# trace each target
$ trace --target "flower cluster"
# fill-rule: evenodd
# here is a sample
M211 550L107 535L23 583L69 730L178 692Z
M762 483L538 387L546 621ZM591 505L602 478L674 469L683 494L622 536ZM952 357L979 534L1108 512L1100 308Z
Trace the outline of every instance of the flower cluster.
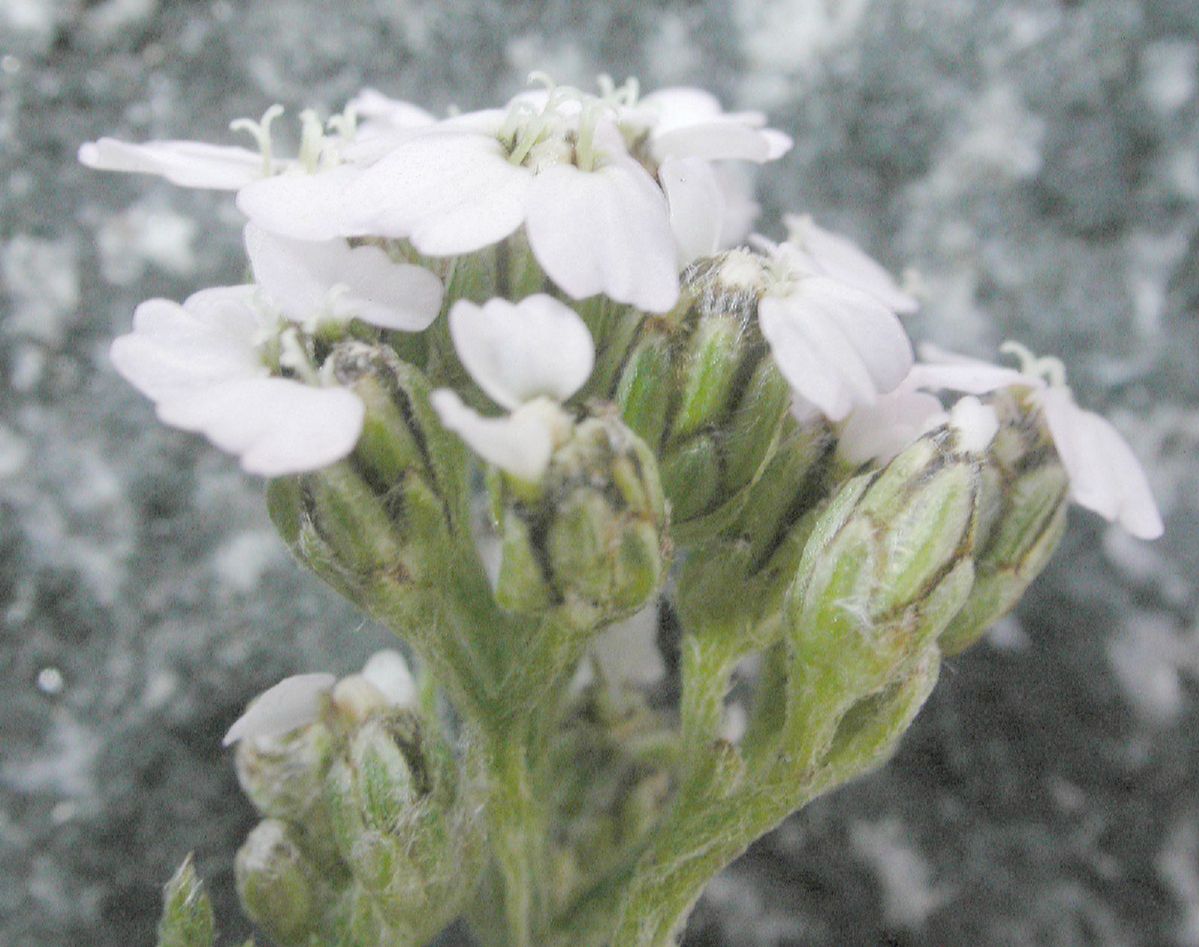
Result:
M239 891L250 915L282 943L425 941L458 915L475 889L501 901L510 943L669 943L708 877L796 807L883 759L930 693L943 656L959 653L1016 604L1061 539L1068 498L1145 540L1164 529L1144 471L1112 424L1076 405L1061 364L1008 342L1017 369L914 346L901 318L918 310L916 279L898 280L854 244L802 215L786 215L781 242L750 233L756 208L734 166L779 160L792 144L757 111L729 112L699 89L641 90L603 78L593 94L534 75L534 87L498 108L440 117L368 90L327 121L302 112L298 154L278 155L272 130L283 109L232 123L257 149L174 141L86 143L79 158L92 168L156 174L183 186L231 191L242 214L251 281L143 303L111 352L116 370L153 401L164 423L203 435L267 479L269 514L298 560L412 646L420 685L396 653L378 654L358 676L299 675L272 688L230 729L243 786L264 817L238 858ZM681 627L679 706L667 714L644 697L665 668L656 643L660 613ZM733 677L758 658L751 717L729 706ZM190 924L186 898L170 896L167 923ZM480 525L475 496L487 492L489 517Z

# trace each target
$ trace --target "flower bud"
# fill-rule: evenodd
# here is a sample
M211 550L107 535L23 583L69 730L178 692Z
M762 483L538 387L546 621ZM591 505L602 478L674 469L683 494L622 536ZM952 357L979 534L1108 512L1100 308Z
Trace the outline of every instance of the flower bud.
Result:
M671 551L666 532L666 509L654 458L643 442L613 415L599 415L576 424L568 440L555 451L547 471L535 493L523 492L506 477L491 478L493 507L502 539L502 558L496 597L505 608L528 615L562 605L586 617L591 626L633 613L657 591L667 572Z
M212 907L203 885L194 870L193 857L190 853L164 888L163 895L163 912L158 927L158 947L211 947L215 942L215 925Z
M278 737L249 739L239 742L236 755L236 769L239 782L246 795L262 815L301 824L311 817L313 810L323 804L323 788L324 776L332 757L332 736L325 725L318 722L291 731Z
M983 470L978 544L975 559L976 580L968 600L938 640L945 654L958 654L977 641L986 629L1012 609L1049 560L1065 529L1069 497L1069 479L1044 429L1023 410L1015 397L1003 395L993 401L1001 416L1001 428L986 458Z
M287 824L269 818L256 826L238 852L235 864L237 890L246 913L274 939L285 945L306 943L319 923L323 893L316 872L293 839Z
M879 471L859 476L843 485L825 511L816 519L786 604L785 623L799 675L819 690L826 688L837 703L852 703L880 690L909 669L929 647L964 602L972 584L973 568L970 558L974 542L979 476L976 455L954 452L954 434L943 429L923 437Z
M689 544L711 536L732 518L770 455L791 399L790 390L774 363L755 319L761 287L762 263L746 251L733 251L696 263L684 276L684 303L664 317L645 319L612 394L626 422L660 457L663 488L671 503L676 539Z
M428 382L416 368L399 360L389 347L346 340L335 345L325 364L339 383L353 391L366 406L363 432L351 458L310 474L273 480L267 502L273 522L296 556L347 598L370 609L371 588L381 582L410 588L435 579L427 573L444 557L429 553L469 534L467 466L461 443L444 431L430 407Z
M356 884L374 902L371 911L359 902L351 911L356 925L378 923L396 931L421 932L402 940L426 940L452 919L470 888L469 874L476 868L479 833L475 809L466 807L459 798L455 766L445 751L426 741L419 718L409 710L397 709L372 714L350 734L344 751L328 770L325 787L335 843Z

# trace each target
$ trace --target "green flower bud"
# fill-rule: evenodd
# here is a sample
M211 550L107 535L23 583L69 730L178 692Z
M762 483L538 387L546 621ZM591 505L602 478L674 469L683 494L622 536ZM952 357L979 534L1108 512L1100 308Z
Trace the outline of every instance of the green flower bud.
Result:
M190 853L165 887L163 893L163 911L158 927L158 947L211 947L215 942L215 925L212 907L203 885L194 870L193 857Z
M671 502L675 537L688 545L710 537L732 519L772 453L791 398L789 387L775 366L755 321L763 264L746 251L732 251L694 264L684 276L683 302L665 317L644 319L611 395L619 406L625 421L660 456L663 488Z
M246 795L263 816L295 822L303 822L322 801L324 776L333 756L332 735L322 723L315 723L273 738L258 738L239 742L235 758L238 780Z
M591 627L634 612L654 595L666 577L671 551L666 531L666 508L652 453L616 416L600 415L578 422L568 440L554 454L542 482L533 493L501 476L491 477L493 507L502 541L503 554L496 597L505 608L524 614L536 614L562 605Z
M1012 610L1048 561L1065 531L1069 494L1069 480L1044 429L1022 409L1016 397L1000 396L993 402L1001 417L1001 428L985 460L980 501L979 539L975 556L976 580L967 602L938 640L943 653L958 654L977 641L989 626Z
M317 879L318 874L306 859L292 837L288 826L279 820L269 819L260 823L251 833L237 854L235 869L238 894L248 915L274 939L284 945L307 943L309 935L315 932L320 920L321 905L325 895Z
M396 932L420 932L398 937L402 942L427 940L454 917L463 898L469 893L471 873L477 869L480 838L476 807L466 807L459 797L455 765L445 749L429 745L416 714L405 710L391 710L371 715L350 733L343 752L331 765L326 776L325 789L335 843L358 888L372 899L373 909L357 902L351 912L353 925L381 924Z
M345 596L371 612L385 598L387 614L381 617L394 627L407 617L418 626L428 610L418 593L443 584L445 562L469 541L469 469L461 443L442 428L429 404L429 385L421 372L398 359L389 347L346 340L335 345L325 363L339 383L355 391L366 407L363 432L352 456L343 461L313 473L273 480L267 493L271 518L296 557ZM396 613L403 605L412 612L407 616Z
M844 484L815 522L786 604L785 625L795 667L813 694L843 708L886 687L918 661L964 603L971 587L979 476L977 457L954 452L953 434L943 429L920 439L881 470L857 477Z

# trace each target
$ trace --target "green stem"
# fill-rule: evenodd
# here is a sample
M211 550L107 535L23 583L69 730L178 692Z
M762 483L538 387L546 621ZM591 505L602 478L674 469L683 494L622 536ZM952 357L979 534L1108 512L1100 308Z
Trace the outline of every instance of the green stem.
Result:
M534 768L531 758L531 742L521 728L518 732L485 736L488 766L493 782L487 809L490 826L491 847L504 882L503 903L510 946L515 947L533 947L538 910L538 897L542 894L541 847L545 828L538 803L538 794L533 784Z

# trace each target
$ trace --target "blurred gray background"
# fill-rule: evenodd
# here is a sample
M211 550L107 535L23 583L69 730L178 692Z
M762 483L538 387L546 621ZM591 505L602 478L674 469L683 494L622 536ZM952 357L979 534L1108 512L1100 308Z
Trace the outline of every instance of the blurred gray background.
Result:
M767 234L782 209L804 210L855 238L893 268L918 267L930 296L913 334L986 357L1008 336L1066 359L1079 400L1112 416L1145 462L1169 525L1163 541L1141 545L1077 510L1061 552L1016 616L948 668L936 693L891 765L796 815L711 887L687 935L692 945L1066 945L1199 944L1199 628L1196 624L1199 402L1199 5L1192 0L716 0L668 3L486 0L199 2L160 0L2 0L0 21L0 630L0 943L10 945L149 944L163 880L193 847L228 934L247 933L231 895L231 855L252 822L218 738L250 696L289 673L326 668L344 673L388 639L293 564L269 528L258 484L206 443L156 424L150 405L113 374L105 350L141 299L240 280L238 218L227 197L87 171L74 163L78 143L105 134L234 142L226 123L270 105L336 107L365 84L437 109L502 102L534 67L581 85L599 71L640 76L644 87L700 83L732 106L761 108L798 140L794 151L759 177Z

